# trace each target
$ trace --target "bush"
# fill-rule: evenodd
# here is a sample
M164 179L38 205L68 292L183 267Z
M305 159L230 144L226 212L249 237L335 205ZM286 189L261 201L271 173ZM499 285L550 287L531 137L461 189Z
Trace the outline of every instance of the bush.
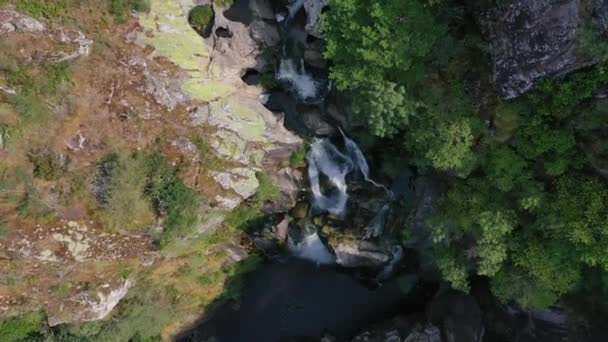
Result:
M133 0L132 5L133 10L138 11L136 12L148 13L151 9L151 7L150 0Z
M68 8L72 0L56 0L52 1L44 0L16 0L16 7L18 11L27 13L33 17L38 18L44 18L50 20L54 20L63 16L68 12Z
M207 30L209 25L212 21L214 14L212 7L209 5L203 5L201 6L197 6L192 9L189 15L189 21L191 26L199 33L203 33Z
M31 150L28 154L28 158L34 165L33 173L35 177L41 178L47 180L55 180L61 177L67 170L67 160L62 160L62 158L47 148L38 148Z
M151 200L154 206L159 212L166 213L166 219L164 223L164 228L161 240L161 245L165 245L176 238L184 237L191 233L198 221L199 198L195 191L185 185L181 179L177 176L177 172L167 161L161 154L153 154L145 158L145 167L147 178L146 193Z
M111 0L110 8L110 12L118 23L124 23L126 20L126 7L125 0Z

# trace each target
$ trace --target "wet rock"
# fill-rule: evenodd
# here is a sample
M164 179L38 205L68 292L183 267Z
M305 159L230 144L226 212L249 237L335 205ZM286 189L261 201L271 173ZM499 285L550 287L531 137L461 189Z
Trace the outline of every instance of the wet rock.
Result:
M283 219L274 227L273 232L275 238L280 241L283 242L285 241L288 235L289 227L289 218L286 214Z
M308 130L315 136L329 136L335 134L335 128L325 120L319 111L316 107L307 107L301 109L300 113L302 121Z
M579 14L580 0L556 0L550 1L516 0L507 6L503 6L493 14L489 20L490 30L493 34L491 45L494 63L494 78L501 96L506 99L514 98L530 90L537 79L542 78L557 78L584 67L590 65L593 61L576 53L576 41L577 31L581 21Z
M278 30L275 24L271 24L261 20L257 20L252 23L250 27L251 33L252 38L259 44L265 47L274 47L280 42L280 38Z
M323 69L327 68L327 62L325 59L321 50L312 49L308 49L304 51L304 61L308 64L314 67L319 69Z
M274 20L274 12L270 0L251 0L249 4L250 8L256 17L263 19Z
M454 342L482 342L485 331L483 323L483 314L475 298L471 296L457 291L450 290L437 296L430 304L428 311L429 320L441 329L447 341Z
M320 26L322 10L324 6L324 0L305 0L303 5L307 15L307 21L305 27L306 32L313 36L318 38L322 38L322 35L320 31Z
M599 28L600 32L605 33L603 34L608 34L608 0L593 0L593 17L595 25Z
M333 248L336 256L336 262L342 266L351 268L366 267L379 267L389 261L391 257L390 251L388 252L371 243L352 241L344 241L339 243Z

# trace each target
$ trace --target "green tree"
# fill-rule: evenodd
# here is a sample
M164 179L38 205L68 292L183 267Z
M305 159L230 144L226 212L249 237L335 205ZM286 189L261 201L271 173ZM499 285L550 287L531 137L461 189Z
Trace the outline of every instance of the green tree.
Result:
M507 192L512 190L515 184L519 183L527 179L532 176L527 171L527 162L512 149L504 144L489 151L484 168L486 175L493 186L504 192Z

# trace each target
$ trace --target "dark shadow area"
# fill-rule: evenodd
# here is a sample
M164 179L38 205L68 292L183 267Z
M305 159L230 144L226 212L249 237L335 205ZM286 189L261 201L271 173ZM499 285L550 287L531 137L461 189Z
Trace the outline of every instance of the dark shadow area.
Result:
M251 0L236 0L228 9L223 12L224 16L230 21L239 22L245 25L249 25L253 20L253 15L251 11L249 5Z
M261 76L260 72L255 69L247 69L245 73L241 78L247 85L255 85L260 84L261 80Z
M306 262L290 259L282 263L267 263L244 278L241 295L240 303L229 302L217 303L196 325L176 338L177 341L199 341L214 337L220 342L262 341L271 342L306 337L313 338L328 333L341 340L353 336L360 328L400 309L414 311L420 307L407 299L425 297L415 295L419 290L416 286L416 276L405 276L391 281L375 290L371 290L354 280L349 274L338 272L333 268L317 266Z
M229 29L221 27L220 27L215 30L215 34L217 37L226 38L232 38L233 34L232 33Z

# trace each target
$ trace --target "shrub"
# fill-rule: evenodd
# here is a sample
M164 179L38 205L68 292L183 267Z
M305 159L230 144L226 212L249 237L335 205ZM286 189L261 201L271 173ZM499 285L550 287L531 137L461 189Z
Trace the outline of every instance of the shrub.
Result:
M133 10L138 11L136 12L148 13L151 9L151 7L150 0L133 0L132 5Z
M213 8L209 5L203 5L201 6L197 6L192 9L189 15L189 20L190 24L197 32L202 33L206 31L214 16Z
M124 23L126 20L126 7L125 0L111 0L110 8L110 12L118 23Z
M54 20L63 16L66 14L69 6L72 1L68 0L57 0L53 1L43 0L16 0L16 7L18 11L27 13L33 17L38 18L44 18L50 20Z
M31 150L28 154L28 158L34 165L33 173L35 177L41 178L47 180L55 180L61 177L67 170L67 161L61 159L61 157L50 150L46 148L39 148Z
M166 213L166 217L163 234L161 240L161 245L165 245L176 238L183 237L190 233L198 221L199 198L195 191L185 185L181 179L177 176L177 172L167 161L161 154L152 154L145 158L145 167L147 178L146 194L151 200L155 208L160 212Z

